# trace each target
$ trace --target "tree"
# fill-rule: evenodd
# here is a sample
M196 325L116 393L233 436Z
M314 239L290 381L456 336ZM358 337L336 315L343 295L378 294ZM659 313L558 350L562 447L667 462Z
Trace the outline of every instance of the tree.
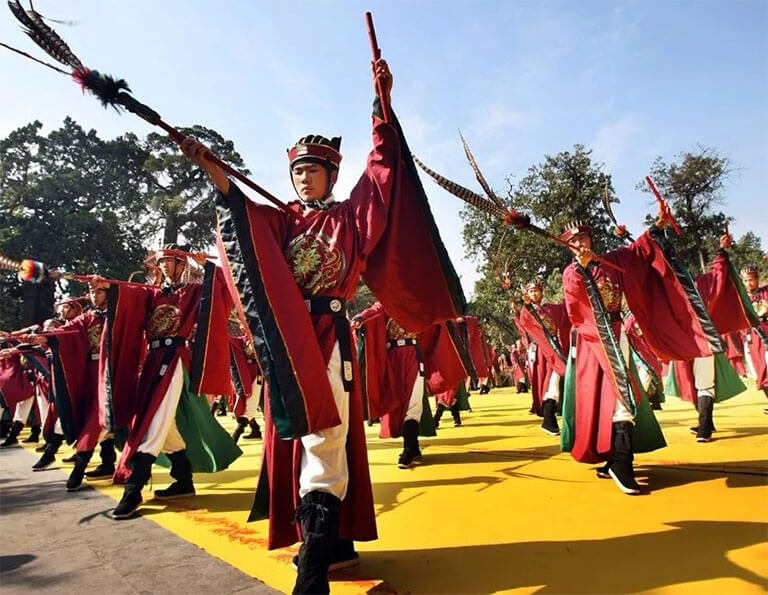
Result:
M603 164L592 162L591 152L578 143L571 151L564 151L552 156L547 155L542 163L530 167L525 177L516 184L509 182L508 194L503 199L507 207L516 209L531 216L532 222L556 235L560 234L564 226L573 219L581 219L594 227L594 248L597 253L618 247L622 241L611 233L610 221L601 203L606 191L612 196L611 178L602 171ZM489 215L466 207L461 214L465 222L463 233L466 254L479 263L483 271L483 277L476 283L472 308L478 315L489 314L498 319L509 320L509 306L510 292L502 290L499 275L508 275L514 289L519 288L535 277L540 277L546 285L545 299L557 301L562 295L562 271L572 260L572 255L564 248L530 232L513 230Z
M716 246L716 240L724 233L726 221L731 220L722 212L714 209L724 201L721 192L730 172L730 161L717 153L716 149L700 146L696 152L682 152L677 157L678 161L668 164L658 156L651 167L651 177L660 192L670 205L682 231L677 240L677 249L681 256L694 271L703 272L713 255L712 245ZM637 188L650 193L645 182L640 182Z
M149 208L153 215L155 227L162 230L162 244L179 243L181 237L195 249L203 249L214 242L216 224L215 205L215 190L204 171L184 157L177 145L165 134L150 133L143 147L149 155L143 166L150 177ZM242 158L235 149L233 142L225 139L215 131L199 125L180 129L185 135L189 135L204 143L221 159L246 174L250 173L244 166Z
M0 252L16 258L30 257L57 268L124 278L139 265L144 254L144 242L149 230L140 223L146 217L145 200L147 177L142 167L146 156L134 135L127 135L108 141L99 138L94 130L86 131L68 117L60 129L54 130L46 137L40 134L42 123L35 122L14 131L0 143ZM53 283L23 288L15 276L3 275L0 297L0 328L12 328L36 322L52 314ZM75 284L69 292L81 292L83 287ZM36 306L29 307L34 300L39 300ZM27 302L24 308L21 303L23 296Z

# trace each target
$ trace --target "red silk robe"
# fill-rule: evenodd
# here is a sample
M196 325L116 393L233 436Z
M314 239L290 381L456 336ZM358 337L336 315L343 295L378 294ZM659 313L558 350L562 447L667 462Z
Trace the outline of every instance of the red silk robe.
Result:
M245 334L237 336L229 336L233 386L229 398L229 407L236 417L242 417L245 412L247 399L259 398L259 394L252 394L254 380L261 375L250 335Z
M564 303L556 304L545 303L537 305L532 303L523 307L519 317L519 324L523 331L531 337L536 346L536 359L531 369L531 387L534 410L539 417L543 416L542 401L551 379L552 371L557 372L561 377L565 377L567 355L570 344L570 334L571 324L568 318L568 314Z
M76 441L76 451L93 451L97 445L102 426L100 422L100 413L105 405L99 398L99 361L105 321L104 313L89 310L69 321L58 329L45 333L53 355L53 389L57 412L60 417L65 436L68 441Z
M417 333L438 321L457 316L464 306L460 286L439 237L408 149L395 118L389 125L374 115L373 144L366 170L348 199L325 210L311 210L296 202L288 204L302 219L247 200L235 185L218 203L220 252L231 273L230 285L237 288L268 385L265 397L266 424L263 465L252 518L270 517L269 549L287 546L301 538L299 525L293 522L297 503L301 443L279 439L298 437L340 424L327 373L327 364L337 338L334 316L308 313L304 297L327 296L351 299L362 274L372 291L407 330ZM359 371L353 366L353 391L350 398L348 449L349 488L341 507L340 536L356 540L372 540L377 536L365 441ZM317 341L307 340L313 331Z
M768 367L766 364L766 346L758 333L754 328L749 328L746 333L746 340L748 345L750 357L757 376L756 382L759 389L768 389ZM760 328L762 329L764 336L768 336L768 285L764 285L749 293L749 298L760 320Z
M661 360L688 360L712 354L712 337L708 336L686 294L685 290L657 240L659 231L652 227L629 246L605 254L604 258L622 267L625 274L599 263L590 263L597 291L611 319L610 325L615 339L620 336L622 294L633 313L647 343ZM578 461L592 463L604 460L610 456L613 412L617 398L621 398L631 410L636 409L642 394L626 367L626 363L605 340L606 335L600 330L579 264L571 263L563 273L564 298L569 317L576 332L575 388L573 427L563 431L562 439L573 430L571 454Z

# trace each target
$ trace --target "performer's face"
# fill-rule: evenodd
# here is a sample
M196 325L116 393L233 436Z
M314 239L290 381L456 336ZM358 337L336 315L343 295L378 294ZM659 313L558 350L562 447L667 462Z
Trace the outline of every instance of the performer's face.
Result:
M586 233L579 233L571 238L569 241L571 251L574 255L578 254L581 248L592 249L592 239L590 235Z
M92 304L95 308L100 309L105 303L107 294L106 289L102 288L89 288L89 297Z
M753 291L757 289L759 284L759 280L757 276L751 275L742 277L745 286L748 291Z
M175 258L170 257L159 259L158 266L165 278L174 283L178 281L186 266L184 262Z
M58 306L59 316L64 320L70 320L76 316L77 312L75 308L69 303L65 303Z
M333 187L336 181L338 174L335 170L330 173L330 185L328 170L320 164L311 162L303 162L295 165L291 170L294 187L301 200L305 201L320 200L325 198L327 190Z
M527 290L528 296L533 302L537 304L541 302L543 295L542 289L538 287L532 287Z

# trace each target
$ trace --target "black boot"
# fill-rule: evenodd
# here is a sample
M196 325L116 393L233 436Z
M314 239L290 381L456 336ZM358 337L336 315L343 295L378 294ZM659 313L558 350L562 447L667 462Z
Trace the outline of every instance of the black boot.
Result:
M8 419L4 419L0 421L0 438L6 438L12 426L12 420Z
M116 452L115 451L113 439L108 439L100 442L100 455L101 463L93 470L85 473L85 478L92 479L107 478L112 477L115 471Z
M60 434L54 434L51 439L46 445L41 457L32 467L33 471L40 471L51 465L55 460L55 455L64 438L64 436Z
M218 401L218 411L217 416L226 416L227 412L226 406L224 400L220 398Z
M433 420L435 428L438 428L440 419L447 408L443 403L437 403L436 411L434 416L434 420Z
M662 410L660 398L658 392L654 392L654 393L650 395L649 400L650 405L653 410Z
M211 405L211 414L214 416L219 406L219 404L218 400L214 400L212 404Z
M149 479L151 474L151 469L156 457L146 453L138 452L133 455L131 460L132 468L132 472L125 485L123 495L120 501L110 515L116 520L127 519L132 517L142 501L141 490Z
M702 394L698 396L697 405L699 416L696 436L697 442L710 442L713 430L714 432L713 417L714 397Z
M63 458L62 461L62 462L67 463L72 463L76 462L76 453L74 453L68 457Z
M24 426L23 422L14 421L4 442L0 446L3 447L7 447L12 446L18 444L18 436Z
M251 419L248 423L250 428L251 432L243 437L246 439L262 439L262 434L259 426L255 419Z
M248 421L246 417L237 417L237 426L235 430L232 435L232 439L236 444L243 433L245 429L248 424Z
M418 445L418 439L419 423L415 420L406 420L403 425L402 432L404 448L398 459L398 467L401 469L406 469L418 463L418 459L422 456Z
M631 422L626 421L622 422L613 422L613 429L612 443L613 447L612 457L608 467L608 472L619 488L625 493L633 495L640 493L640 488L635 479L633 465L632 436L634 426Z
M66 483L66 492L72 492L77 491L81 488L86 468L94 451L78 451L75 456L76 458L74 466Z
M184 449L167 455L171 461L171 468L170 475L176 480L168 488L161 490L156 490L154 494L155 498L159 500L179 498L191 496L195 496L195 490L192 478L192 467Z
M490 393L490 386L487 384L482 384L479 389L479 393L480 395L484 395Z
M313 490L303 497L296 513L296 518L300 523L303 542L299 551L296 582L293 591L294 595L301 594L328 594L330 590L327 575L338 537L341 500L328 493Z
M39 441L39 437L41 432L41 426L38 424L31 426L31 432L29 436L21 442L28 443L36 443Z
M557 403L552 399L545 399L542 404L543 414L543 421L541 427L542 430L546 433L553 436L560 436L560 431L556 417L556 411Z
M454 403L450 408L451 413L454 421L454 428L462 425L458 403Z

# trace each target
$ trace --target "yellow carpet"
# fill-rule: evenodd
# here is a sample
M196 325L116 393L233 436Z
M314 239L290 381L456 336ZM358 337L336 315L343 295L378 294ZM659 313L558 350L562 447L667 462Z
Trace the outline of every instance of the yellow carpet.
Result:
M454 428L448 414L436 438L422 440L424 465L408 470L396 469L399 441L377 439L378 426L369 429L369 450L380 540L358 545L363 564L333 577L332 593L488 593L492 592L613 593L637 592L714 593L764 592L768 586L768 416L762 412L768 400L750 384L750 391L715 408L715 441L698 445L687 429L697 421L693 408L670 398L659 415L669 447L637 457L638 478L648 483L651 493L633 497L620 493L611 480L596 479L592 466L579 464L560 452L557 440L540 431L538 419L527 413L531 397L506 388L471 397L473 412L464 412L464 426ZM297 548L269 552L265 548L267 521L246 524L260 461L260 441L240 440L245 454L226 472L195 476L198 496L165 506L151 501L151 492L145 489L142 515L278 590L290 592L296 576L289 563ZM122 490L103 481L91 484L117 500ZM165 487L169 482L168 471L155 466L154 487ZM232 430L234 422L228 417L223 424Z

